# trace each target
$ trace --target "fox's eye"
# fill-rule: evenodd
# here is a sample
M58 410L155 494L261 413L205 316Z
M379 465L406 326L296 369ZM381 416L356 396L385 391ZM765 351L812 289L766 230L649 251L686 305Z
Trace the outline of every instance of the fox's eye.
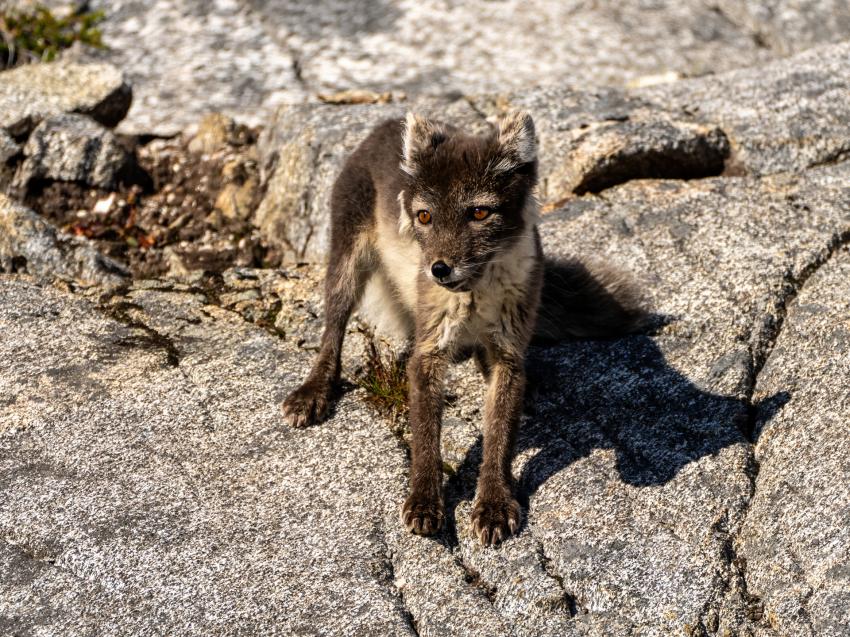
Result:
M431 219L431 215L429 211L425 210L420 210L417 214L418 219L421 224L425 225L430 223Z
M480 206L476 206L471 209L471 212L474 219L480 221L486 219L491 213L491 209L486 207Z

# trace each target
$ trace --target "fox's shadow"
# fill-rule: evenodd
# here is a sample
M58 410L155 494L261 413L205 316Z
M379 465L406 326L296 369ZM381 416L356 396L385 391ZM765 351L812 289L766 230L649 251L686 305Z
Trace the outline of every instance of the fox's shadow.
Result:
M639 335L613 341L568 342L554 347L531 347L527 361L528 385L525 414L517 437L517 453L531 452L516 485L518 498L526 511L533 495L548 479L596 449L614 449L618 474L622 482L639 487L669 483L684 466L729 446L749 443L757 421L764 424L789 400L789 393L781 392L753 407L741 399L713 393L694 384L669 364L654 339ZM482 442L480 436L447 486L447 512L452 519L458 502L473 498Z

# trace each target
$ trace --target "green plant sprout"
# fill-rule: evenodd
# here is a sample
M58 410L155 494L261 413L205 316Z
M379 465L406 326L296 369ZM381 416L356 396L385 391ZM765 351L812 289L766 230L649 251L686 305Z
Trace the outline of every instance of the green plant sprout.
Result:
M96 27L104 18L104 12L80 9L63 17L57 17L48 8L38 5L33 10L0 12L0 68L10 67L35 61L48 62L54 60L60 51L71 47L76 41L95 48L104 48L101 31Z

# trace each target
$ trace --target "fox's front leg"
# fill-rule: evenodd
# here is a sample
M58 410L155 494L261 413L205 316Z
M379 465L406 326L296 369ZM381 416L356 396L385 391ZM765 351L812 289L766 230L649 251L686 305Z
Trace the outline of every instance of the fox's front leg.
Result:
M282 405L284 416L293 427L302 427L316 423L324 417L329 407L333 385L339 380L342 348L348 320L363 291L370 272L370 253L365 240L344 242L335 235L333 239L340 245L334 245L334 255L328 267L325 283L325 325L318 354L309 375L303 384L289 394Z
M309 375L302 385L297 388L286 397L282 407L284 416L293 427L302 427L316 423L324 417L329 407L333 386L340 376L340 360L343 341L347 322L354 304L354 295L339 286L341 290L335 289L334 280L329 278L326 295L326 310L325 327L321 341L320 349Z
M514 451L516 432L522 409L525 384L525 372L522 358L498 357L490 365L489 383L485 406L484 423L484 452L478 482L476 499L472 514L472 531L484 545L497 544L515 532L519 526L521 509L512 492L511 465Z
M408 376L410 380L410 419L412 434L410 484L410 493L402 508L401 516L404 524L412 532L424 535L432 535L440 530L444 517L444 507L442 489L442 464L440 448L440 437L443 402L444 375L447 363L445 357L440 353L420 351L418 347L408 364Z

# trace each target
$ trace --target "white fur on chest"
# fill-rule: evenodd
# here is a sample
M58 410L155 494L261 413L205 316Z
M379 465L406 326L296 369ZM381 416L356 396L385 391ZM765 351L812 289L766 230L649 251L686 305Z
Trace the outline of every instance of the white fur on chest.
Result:
M528 233L514 246L489 264L473 291L456 293L443 290L440 298L444 304L440 309L443 316L437 328L437 346L443 350L451 350L489 342L501 345L504 340L511 341L517 329L516 320L516 309L527 301L532 270L538 258L533 234Z

